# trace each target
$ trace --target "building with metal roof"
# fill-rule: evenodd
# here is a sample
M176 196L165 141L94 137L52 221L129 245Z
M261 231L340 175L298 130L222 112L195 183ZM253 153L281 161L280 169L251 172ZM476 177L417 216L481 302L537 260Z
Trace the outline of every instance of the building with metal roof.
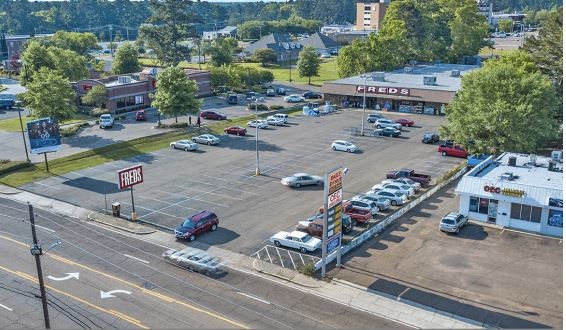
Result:
M562 237L563 229L563 174L562 151L553 152L553 157L544 157L535 155L504 153L498 157L489 157L463 176L456 189L460 197L460 213L468 216L470 219L490 223L506 228L512 228Z
M270 49L274 51L277 57L277 62L282 62L297 59L302 46L300 43L291 40L289 34L277 33L272 33L247 46L243 51L244 55L251 56L259 49Z

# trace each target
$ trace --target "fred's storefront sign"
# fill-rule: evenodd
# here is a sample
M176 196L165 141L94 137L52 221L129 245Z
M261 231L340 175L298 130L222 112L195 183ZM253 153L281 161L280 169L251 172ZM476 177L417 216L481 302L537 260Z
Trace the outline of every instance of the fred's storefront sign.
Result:
M484 189L485 192L495 193L496 194L500 194L513 197L517 197L522 198L525 194L526 193L522 190L506 188L502 188L493 186L485 185L483 189Z
M364 93L364 88L366 93L379 94L393 95L408 96L410 95L410 89L406 88L389 87L367 86L357 86L356 89L357 93Z

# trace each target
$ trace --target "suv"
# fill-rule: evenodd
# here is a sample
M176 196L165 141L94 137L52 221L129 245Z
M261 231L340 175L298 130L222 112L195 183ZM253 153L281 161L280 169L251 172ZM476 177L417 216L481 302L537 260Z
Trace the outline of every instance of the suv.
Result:
M378 210L378 208L375 202L369 200L361 199L352 199L350 202L352 207L358 209L364 210L367 211L371 211L372 216L373 215L377 214Z
M226 120L227 118L225 114L214 111L203 111L200 113L200 117L204 119L222 120Z
M208 230L212 231L216 231L219 223L218 216L217 218L216 214L210 211L202 211L184 220L180 225L175 228L174 233L176 238L179 239L181 238L186 239L192 242L196 239L196 235L198 235Z
M289 116L286 114L278 113L272 116L275 118L283 121L283 123L287 123L288 121Z
M374 123L379 119L386 119L380 114L369 114L367 118L367 121L370 123Z
M229 93L227 97L227 103L230 104L238 104L238 98L237 94L233 93Z
M381 119L377 119L375 123L375 127L378 128L392 127L398 130L402 130L402 125L393 121L388 119L380 118Z
M440 231L458 233L463 226L467 225L468 221L468 217L454 212L450 212L443 217L440 222L439 227Z
M99 121L99 128L101 128L103 129L108 127L111 128L113 127L114 121L113 117L109 114L104 114L100 116Z

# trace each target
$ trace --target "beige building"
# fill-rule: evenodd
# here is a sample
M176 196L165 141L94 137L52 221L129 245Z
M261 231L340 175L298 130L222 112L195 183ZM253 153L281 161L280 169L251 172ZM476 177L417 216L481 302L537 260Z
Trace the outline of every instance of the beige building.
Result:
M374 2L370 3L360 2L357 3L356 18L356 24L355 28L359 31L368 30L372 30L376 31L380 28L383 23L387 8L390 4L390 0L381 0Z

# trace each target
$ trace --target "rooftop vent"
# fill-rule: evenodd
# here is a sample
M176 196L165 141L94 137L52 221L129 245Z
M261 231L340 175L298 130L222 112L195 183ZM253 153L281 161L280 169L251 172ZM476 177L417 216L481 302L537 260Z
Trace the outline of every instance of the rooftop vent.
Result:
M501 180L506 180L511 181L515 180L519 178L519 176L515 176L512 172L504 172L500 177Z
M372 72L372 78L374 81L383 82L385 81L385 73L383 72Z
M129 76L119 76L118 79L118 83L121 84L127 84L131 82L131 77Z
M513 156L510 156L508 159L508 166L512 166L515 167L516 165L517 158Z
M404 67L404 73L412 73L413 71L413 67L411 66L407 66L409 67Z
M451 73L451 77L460 77L460 71L458 70L452 70Z
M548 166L548 171L552 171L551 172L555 171L556 167L556 165L557 165L555 161L551 160L550 159Z
M563 153L560 149L560 151L552 151L551 154L551 159L554 161L558 162L562 162L563 160Z
M423 84L426 85L432 86L436 85L436 77L434 76L424 76L423 79Z

